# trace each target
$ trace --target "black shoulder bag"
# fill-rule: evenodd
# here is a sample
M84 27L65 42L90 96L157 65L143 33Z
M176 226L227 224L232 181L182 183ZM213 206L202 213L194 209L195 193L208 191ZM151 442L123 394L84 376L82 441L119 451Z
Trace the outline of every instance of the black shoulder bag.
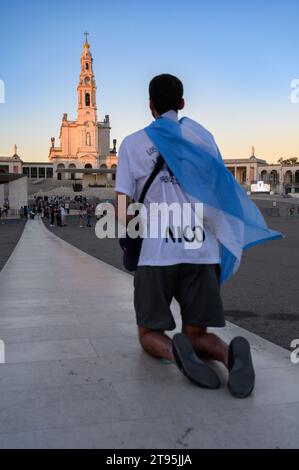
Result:
M129 237L128 232L125 238L121 238L119 241L121 247L123 251L123 264L126 269L130 272L134 272L137 268L142 245L143 238L139 237L134 239ZM151 174L145 184L138 202L143 205L147 193L151 185L163 167L165 162L162 156L160 155Z

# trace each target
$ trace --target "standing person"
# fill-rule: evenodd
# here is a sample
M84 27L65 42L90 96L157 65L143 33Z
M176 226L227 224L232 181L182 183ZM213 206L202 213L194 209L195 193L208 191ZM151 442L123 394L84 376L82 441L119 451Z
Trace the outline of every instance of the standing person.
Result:
M86 211L87 227L92 227L91 223L92 217L93 212L91 207L92 206L88 205Z
M61 211L59 206L57 204L56 208L56 212L55 210L56 216L56 222L58 227L62 226L61 225Z
M64 207L62 205L60 209L61 222L61 226L66 226L66 212Z
M55 219L55 208L53 204L52 205L50 209L50 227L54 227Z
M44 218L48 219L49 217L49 207L47 203L44 207Z
M84 217L85 213L83 209L83 206L80 206L79 215L79 220L80 228L84 228Z
M65 208L67 215L70 215L70 202L69 201L65 203Z
M41 202L39 202L37 210L38 217L40 218L42 215L42 206Z
M0 206L0 221L2 218L2 223L0 224L5 225L5 223L3 219L4 212L4 208L1 208Z
M126 200L126 208L131 200L138 201L147 181L160 161L164 165L151 184L146 195L144 206L148 209L150 203L176 203L184 210L183 205L187 204L195 215L194 203L203 202L203 221L201 247L194 243L195 236L185 238L173 235L172 229L178 228L180 233L185 235L184 219L179 227L168 226L168 236L162 235L157 238L144 238L134 279L134 303L141 346L149 354L157 358L163 358L176 363L179 369L193 382L203 387L218 388L221 380L202 358L220 361L229 369L228 387L232 395L241 398L248 397L254 388L255 377L249 342L243 337L236 338L228 345L218 336L207 331L209 327L225 327L225 321L219 283L230 277L237 269L244 245L262 239L279 238L280 234L269 230L256 207L252 204L225 167L213 136L199 124L187 118L178 121L178 111L184 109L183 86L180 80L170 75L160 75L151 81L149 91L151 112L156 121L146 128L126 137L120 148L116 182L116 216L127 225L130 220L126 211L118 214L122 206L121 198ZM183 326L182 331L171 340L165 331L175 329L176 324L169 306L174 296L180 305ZM125 247L125 256L130 257L129 243ZM243 206L250 207L251 213L242 213Z

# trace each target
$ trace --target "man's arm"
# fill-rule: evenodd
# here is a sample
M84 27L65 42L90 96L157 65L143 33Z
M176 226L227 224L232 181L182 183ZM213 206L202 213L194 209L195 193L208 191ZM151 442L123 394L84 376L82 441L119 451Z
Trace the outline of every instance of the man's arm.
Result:
M131 202L131 198L125 194L124 193L116 192L115 216L115 217L117 221L118 221L126 227L132 217L127 214L128 207Z
M131 162L127 144L125 139L122 143L119 150L119 157L116 178L116 195L115 216L118 221L126 227L127 227L128 223L132 217L127 215L128 207L132 200L135 190L135 179L132 168L132 164Z

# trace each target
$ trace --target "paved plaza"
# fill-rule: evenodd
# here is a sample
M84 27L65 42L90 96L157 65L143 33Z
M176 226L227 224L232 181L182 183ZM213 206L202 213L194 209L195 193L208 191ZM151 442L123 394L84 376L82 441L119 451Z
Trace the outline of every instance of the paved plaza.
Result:
M223 389L213 391L201 389L188 382L173 365L168 365L147 356L138 346L132 301L132 277L68 244L48 231L40 220L29 221L17 246L0 275L0 338L6 343L6 364L0 366L0 448L187 448L282 448L299 447L297 432L299 416L299 366L291 363L290 352L230 323L219 334L228 341L235 335L245 335L252 344L257 376L255 393L246 400L239 400L232 397L226 388L227 373L221 366L215 365L222 378Z

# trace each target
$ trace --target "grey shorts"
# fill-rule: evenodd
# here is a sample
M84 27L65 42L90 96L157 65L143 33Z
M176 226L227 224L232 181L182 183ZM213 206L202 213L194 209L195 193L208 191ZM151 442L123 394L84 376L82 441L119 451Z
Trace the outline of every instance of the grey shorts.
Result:
M171 266L142 266L137 268L134 280L134 302L138 326L160 331L173 330L176 326L170 307L171 302L174 297L180 305L183 324L205 327L224 327L225 323L223 307L220 294L219 275L219 265L197 264L179 264Z

